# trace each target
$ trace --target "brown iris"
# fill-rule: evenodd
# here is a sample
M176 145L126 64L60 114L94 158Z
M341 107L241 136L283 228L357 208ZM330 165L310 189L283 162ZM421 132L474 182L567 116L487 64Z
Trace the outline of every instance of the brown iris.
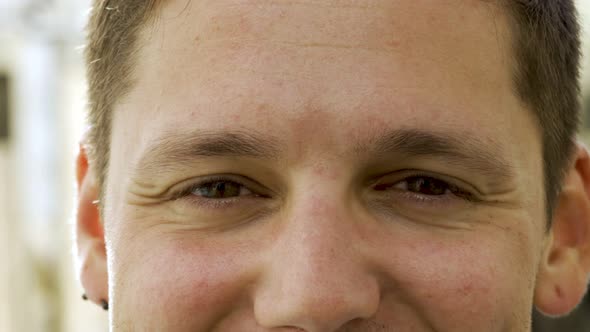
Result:
M444 195L450 187L446 182L432 178L426 177L414 177L406 180L407 181L408 189L409 191L426 195Z
M195 189L192 193L201 196L205 198L218 199L231 198L239 196L241 191L242 185L233 182L223 181L213 182L204 184Z
M374 189L380 191L392 189L407 190L407 191L424 195L435 195L433 196L444 195L448 190L452 190L451 186L444 181L429 177L419 176L414 177L410 177L405 179L401 182L394 184L381 184L376 186ZM405 186L400 186L399 183L405 183Z

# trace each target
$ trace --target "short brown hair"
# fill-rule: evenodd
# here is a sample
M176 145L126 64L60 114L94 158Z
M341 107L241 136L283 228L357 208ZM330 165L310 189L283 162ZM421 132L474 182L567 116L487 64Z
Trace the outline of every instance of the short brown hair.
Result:
M581 118L580 85L581 45L580 28L577 11L573 0L505 0L506 7L511 14L515 57L514 81L517 94L520 98L536 115L542 132L544 175L546 195L546 210L549 225L552 218L552 213L561 189L562 182L575 151L575 135Z
M86 144L87 151L94 167L99 185L103 189L107 174L110 149L112 112L114 106L133 86L133 72L134 56L139 50L139 34L142 28L148 23L149 19L155 17L157 10L157 6L161 4L162 0L95 0L87 27L87 44L85 50L89 105L88 120L90 127Z
M573 0L500 0L510 15L513 35L515 92L526 106L533 111L542 130L542 136L547 215L550 221L562 181L575 149L575 135L580 116L580 104L579 99L580 87L579 70L581 59L580 29L575 6ZM108 171L111 120L113 105L133 87L133 61L138 49L139 31L156 16L157 8L164 0L95 0L88 27L88 43L86 51L87 74L89 86L89 121L91 126L88 143L90 158L97 171L98 181L103 187Z

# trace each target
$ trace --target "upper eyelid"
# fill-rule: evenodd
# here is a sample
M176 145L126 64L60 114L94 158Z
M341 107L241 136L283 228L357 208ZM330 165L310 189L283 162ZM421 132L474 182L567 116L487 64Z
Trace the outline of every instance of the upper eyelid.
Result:
M227 177L223 176L211 176L213 177L201 179L192 183L191 187L196 187L218 182L226 182L235 183L243 186L247 185L243 183L244 182L237 179L232 178L231 176Z

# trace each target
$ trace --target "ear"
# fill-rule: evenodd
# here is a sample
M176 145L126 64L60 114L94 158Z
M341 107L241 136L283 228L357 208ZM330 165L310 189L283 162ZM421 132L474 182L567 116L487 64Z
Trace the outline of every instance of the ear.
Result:
M76 221L75 226L75 235L76 239L79 274L82 285L85 290L87 298L100 306L104 306L104 301L108 302L108 279L104 233L97 202L99 189L96 180L94 171L88 161L86 150L81 143L76 163L78 192Z
M567 174L555 209L552 227L549 234L540 267L535 294L535 305L540 312L551 316L563 316L571 312L581 301L586 291L590 269L590 158L587 148L582 145L578 144L574 162Z

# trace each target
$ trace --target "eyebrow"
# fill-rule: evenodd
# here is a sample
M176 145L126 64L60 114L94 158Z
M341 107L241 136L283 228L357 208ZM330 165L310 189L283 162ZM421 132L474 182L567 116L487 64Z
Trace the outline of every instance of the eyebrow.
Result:
M393 156L399 158L424 157L430 158L435 157L441 158L446 163L487 175L495 182L508 180L515 175L510 163L503 159L500 146L490 140L484 140L469 134L427 131L420 129L398 129L377 135L371 139L353 143L354 154L361 156L369 156L380 160L385 156ZM200 131L196 132L182 133L169 133L152 143L137 164L138 171L158 174L165 170L171 170L200 158L212 157L227 158L249 158L275 160L281 157L284 145L279 138L241 131Z
M401 129L385 134L374 139L371 153L379 155L391 155L407 157L437 157L443 159L445 163L474 171L489 176L493 182L504 181L514 177L514 170L512 166L503 156L500 145L490 140L484 140L473 135L462 133L437 132L412 129ZM366 146L358 145L357 151L367 150Z
M276 159L279 155L278 140L272 138L239 131L201 131L193 133L168 133L152 143L138 163L138 169L144 172L154 173L190 162L200 157L248 157L260 159Z

